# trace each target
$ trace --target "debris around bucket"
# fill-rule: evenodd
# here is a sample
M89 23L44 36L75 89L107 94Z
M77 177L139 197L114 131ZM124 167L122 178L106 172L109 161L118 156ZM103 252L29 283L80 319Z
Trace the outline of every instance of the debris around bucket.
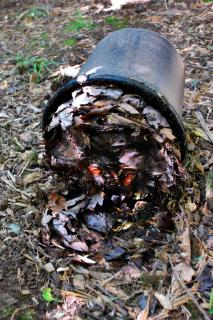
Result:
M144 217L154 214L158 207L162 205L171 188L175 187L185 174L180 159L180 151L178 142L165 118L138 95L128 94L119 88L112 86L83 86L72 93L72 98L59 106L55 113L51 115L51 120L46 130L46 157L50 165L66 178L67 184L67 193L66 197L51 195L48 207L43 217L43 237L46 242L50 241L55 233L64 245L78 251L88 252L90 250L88 242L94 244L96 236L82 224L105 235L116 228L117 221L127 221L129 216Z

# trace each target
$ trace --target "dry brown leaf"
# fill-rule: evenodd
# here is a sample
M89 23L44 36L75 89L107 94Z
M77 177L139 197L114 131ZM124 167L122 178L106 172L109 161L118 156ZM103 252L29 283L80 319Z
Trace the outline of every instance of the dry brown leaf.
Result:
M124 300L128 299L128 295L126 295L126 293L122 290L119 288L117 288L110 285L112 284L109 284L105 286L105 290L106 290L112 294L118 297L120 298L118 299L124 299Z
M62 196L59 195L54 192L52 192L49 197L48 199L49 201L48 200L48 205L49 209L50 209L54 212L58 212L64 209L67 210L67 208L66 199Z
M73 276L73 284L76 290L79 290L84 291L85 289L85 280L84 276L80 274L77 274Z
M70 245L69 243L69 247L73 249L74 250L84 252L88 252L89 250L88 246L87 245L84 241L76 241L72 242Z
M99 108L103 107L107 105L111 105L115 104L115 101L111 100L108 100L104 99L102 100L98 100L94 102L94 107L95 105L98 109Z
M41 172L33 172L29 174L24 177L23 182L25 186L26 184L26 186L32 183L33 182L34 182L41 179L43 177L43 173Z
M126 229L132 228L130 227L134 224L131 222L125 221L122 225L118 226L115 228L113 228L114 233L115 232L119 232L123 230L128 230Z
M103 281L112 277L112 273L106 272L105 272L89 271L89 275L93 278L99 281Z
M137 279L140 278L141 274L141 272L138 268L131 266L127 265L127 266L122 267L120 271L122 275L122 277L124 280L128 282L132 282L133 279Z
M18 136L21 138L22 142L23 141L27 143L32 142L33 137L32 135L32 131L28 130L25 131Z
M198 161L196 161L194 167L196 170L202 173L204 173L204 170L202 164Z
M191 247L190 238L189 227L187 226L182 234L183 235L179 235L178 239L180 242L179 246L182 252L181 255L184 261L185 261L187 265L190 265L191 261Z
M129 104L124 102L122 103L120 103L118 108L117 109L123 113L128 114L128 113L131 114L136 115L134 114L140 115L139 111Z
M196 211L197 207L197 205L189 200L189 202L188 200L184 207L187 214L188 213L192 213Z
M191 250L190 235L189 228L187 225L183 233L178 238L178 239L180 242L179 246L181 250L181 254L180 254L183 260L183 262L181 262L177 265L175 267L175 271L179 272L180 274L181 279L182 279L187 282L190 282L192 278L195 273L191 266L190 267L191 261Z
M184 280L185 282L189 282L191 281L193 276L194 276L195 272L191 266L186 264L185 262L183 262L179 263L179 264L174 267L176 268L174 268L176 272L180 273L180 278Z
M169 299L170 298L162 294L156 292L155 295L155 296L163 307L167 310L172 310L173 308L171 300Z
M171 129L169 128L163 128L160 130L160 134L164 136L163 137L168 139L168 140L172 141L176 138L173 134Z

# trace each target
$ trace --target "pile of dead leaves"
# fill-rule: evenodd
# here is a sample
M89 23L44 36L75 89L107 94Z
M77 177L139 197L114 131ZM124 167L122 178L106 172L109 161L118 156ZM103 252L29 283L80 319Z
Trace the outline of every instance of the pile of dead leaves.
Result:
M90 299L90 313L84 308L80 310L86 319L107 315L107 319L123 319L127 316L132 319L147 319L148 315L153 315L153 319L163 319L170 315L177 319L183 313L188 313L187 309L182 309L180 314L177 310L185 304L195 303L200 313L205 315L203 308L199 308L195 295L204 292L199 300L206 309L206 274L210 271L204 268L197 279L197 285L193 285L195 270L202 269L203 261L191 261L191 230L186 218L186 213L193 212L196 208L197 196L193 190L194 201L187 195L187 201L180 191L180 202L176 208L178 192L182 183L190 191L191 180L185 179L186 174L181 162L181 151L176 137L166 119L140 96L128 94L113 86L85 86L72 93L72 98L58 107L57 111L52 114L44 133L46 146L46 159L50 166L57 171L62 180L66 180L65 187L59 194L54 192L50 194L48 204L42 218L42 237L45 244L62 250L77 273L73 279L73 287L84 306L88 298L85 294L98 291L101 298ZM113 302L114 295L123 299ZM138 307L131 308L137 301L142 311ZM169 286L168 293L164 288ZM156 313L160 318L154 318ZM206 255L201 246L200 250ZM129 289L130 296L126 295ZM132 288L128 289L130 282ZM185 283L190 285L189 289Z
M139 96L127 94L120 89L112 86L85 86L71 93L73 98L58 107L57 111L53 114L45 131L47 160L51 166L66 178L67 184L66 194L59 196L55 194L50 195L49 203L42 220L43 230L43 237L46 243L59 238L65 246L78 251L88 252L92 249L97 250L100 246L99 242L101 236L91 232L85 226L101 233L106 234L119 227L117 221L123 222L139 218L145 219L147 215L152 215L165 205L165 200L168 196L170 189L180 182L184 174L178 142L167 121L162 115Z

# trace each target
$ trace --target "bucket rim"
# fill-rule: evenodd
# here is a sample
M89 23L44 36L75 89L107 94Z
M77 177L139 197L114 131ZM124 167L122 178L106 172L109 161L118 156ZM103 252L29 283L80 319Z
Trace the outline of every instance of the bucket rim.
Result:
M83 82L78 78L69 80L66 84L59 88L49 100L45 106L43 111L42 124L43 136L45 139L45 130L50 122L50 116L56 111L60 104L68 101L71 97L73 91L87 85L114 85L121 89L124 89L126 94L130 93L138 95L142 97L146 101L151 104L151 106L160 112L167 120L178 139L181 151L182 159L184 159L186 151L186 141L185 132L182 120L176 111L163 95L155 89L148 84L132 79L122 76L117 76L110 74L102 74L100 75L93 74L85 76Z

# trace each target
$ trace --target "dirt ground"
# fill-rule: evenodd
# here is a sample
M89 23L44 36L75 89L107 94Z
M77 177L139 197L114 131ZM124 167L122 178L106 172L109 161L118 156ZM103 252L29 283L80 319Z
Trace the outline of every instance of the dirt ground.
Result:
M206 196L206 177L213 163L213 148L207 133L197 119L197 111L202 114L205 124L213 135L213 116L212 107L213 89L211 80L212 62L210 55L213 48L212 39L212 24L213 14L211 1L206 3L191 1L188 6L183 2L151 1L147 3L131 3L116 11L106 11L110 6L109 1L88 0L40 0L35 1L1 0L0 5L0 54L1 71L0 95L1 99L0 118L0 227L0 319L17 319L21 320L40 319L136 319L210 319L213 312L213 279L212 274L213 256L212 252L213 246L212 211L207 207ZM123 257L113 262L106 262L101 255L78 255L57 244L45 245L41 239L41 218L51 192L59 192L65 188L64 181L48 168L43 161L44 148L41 129L41 118L44 102L61 83L61 70L68 66L74 66L82 64L100 39L110 32L127 26L145 28L159 32L173 42L183 58L186 70L185 87L184 122L187 131L188 153L185 160L185 166L190 176L183 187L182 194L179 200L171 198L168 206L169 216L164 222L167 226L162 232L150 231L153 221L149 225L149 232L145 232L141 226L137 228L136 224L125 233L130 225L122 226L117 234L118 243L122 243L127 251L133 252L128 259ZM85 257L99 262L93 266ZM46 289L52 290L49 296Z

